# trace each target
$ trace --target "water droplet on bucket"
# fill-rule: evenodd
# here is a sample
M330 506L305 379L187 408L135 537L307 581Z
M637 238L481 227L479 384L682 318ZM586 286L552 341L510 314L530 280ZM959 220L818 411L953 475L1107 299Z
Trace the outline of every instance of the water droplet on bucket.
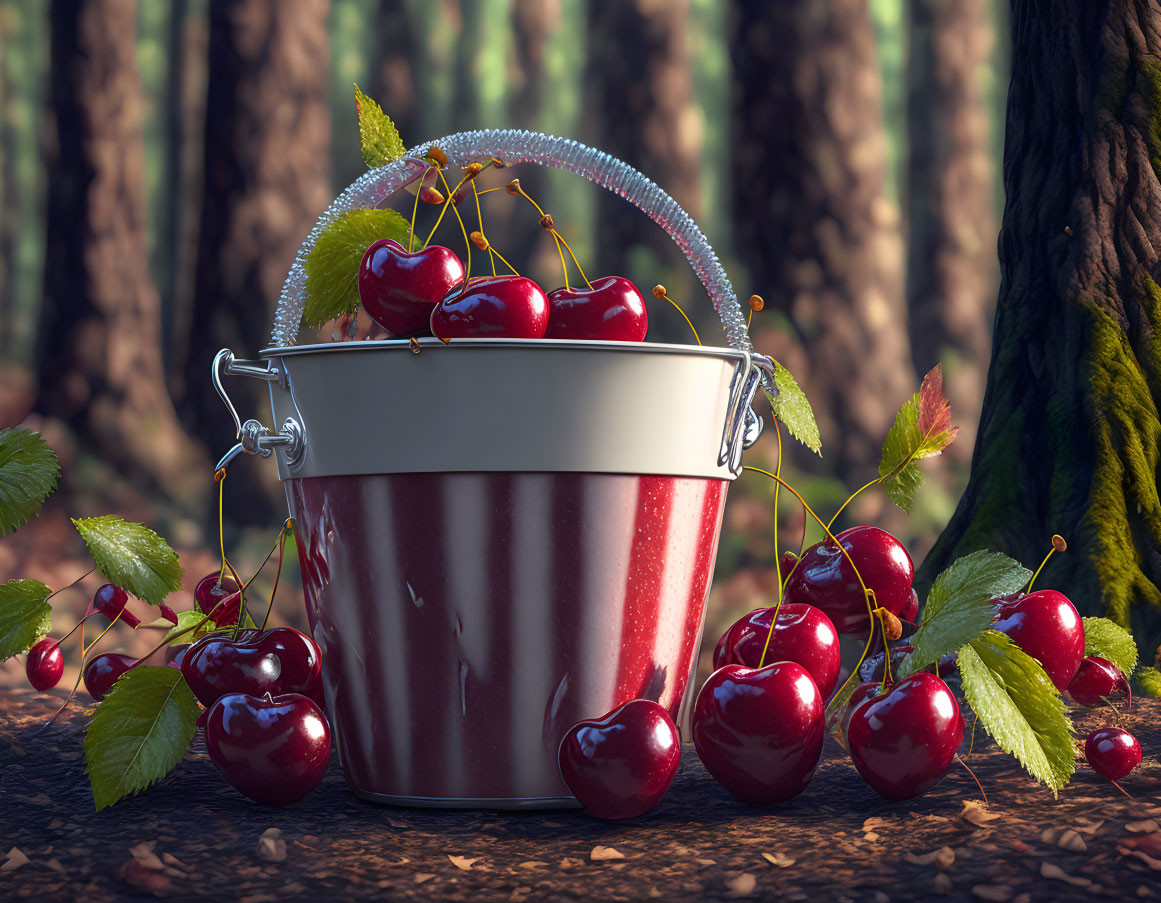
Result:
M418 608L422 608L424 605L424 601L422 597L418 595L409 582L405 581L406 586L411 597L413 604Z

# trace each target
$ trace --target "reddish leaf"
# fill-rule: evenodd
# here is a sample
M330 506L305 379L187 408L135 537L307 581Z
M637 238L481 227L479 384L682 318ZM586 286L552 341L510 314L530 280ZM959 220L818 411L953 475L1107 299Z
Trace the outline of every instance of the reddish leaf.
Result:
M950 403L943 390L941 364L936 364L923 380L919 394L918 428L922 436L929 437L952 429Z

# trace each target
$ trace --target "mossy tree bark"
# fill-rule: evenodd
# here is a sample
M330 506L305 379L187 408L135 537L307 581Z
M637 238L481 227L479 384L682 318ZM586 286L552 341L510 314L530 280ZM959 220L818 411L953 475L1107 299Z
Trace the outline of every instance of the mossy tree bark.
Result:
M328 175L330 118L326 94L329 43L326 23L329 5L325 0L211 0L209 7L208 81L204 143L204 195L196 267L196 291L185 366L185 416L216 454L223 452L234 442L234 426L209 383L209 366L216 351L228 346L241 357L250 357L267 345L278 293L300 244L331 198ZM270 517L276 488L272 468L261 468L259 479L234 481L235 509L238 518L263 522ZM269 404L265 386L254 380L235 379L229 387L242 416L262 417Z
M191 503L205 490L209 466L200 452L200 445L182 430L166 387L162 365L159 295L149 270L146 234L142 85L136 62L136 0L76 0L51 6L51 104L55 125L48 156L45 291L38 346L39 412L63 420L86 451L107 462L133 486Z
M995 253L997 232L988 108L981 73L988 65L993 42L990 0L912 0L908 5L910 32L907 79L908 157L905 175L908 221L907 286L908 325L915 367L921 375L942 362L945 388L962 425L958 441L944 454L968 463L982 399L990 346L990 325L999 277Z
M734 251L750 270L751 286L739 288L743 298L753 291L765 296L769 311L755 319L757 329L785 318L795 335L791 341L767 328L759 336L759 347L780 357L802 381L820 419L826 467L846 481L859 479L853 467L876 460L897 407L914 391L914 374L905 325L902 242L897 208L885 197L887 157L881 106L881 81L872 22L866 0L787 0L777 3L736 2L731 4L730 57L733 70L732 118Z
M1064 535L1071 549L1051 560L1037 585L1063 589L1085 614L1106 614L1133 628L1139 643L1156 644L1161 615L1161 520L1158 480L1161 464L1161 286L1161 6L1129 0L1070 0L1049 5L1018 1L1013 11L1013 40L1004 173L1007 196L1000 241L1001 281L991 363L969 485L952 519L920 571L923 586L957 556L982 547L996 548L1031 565L1043 556L1052 532Z

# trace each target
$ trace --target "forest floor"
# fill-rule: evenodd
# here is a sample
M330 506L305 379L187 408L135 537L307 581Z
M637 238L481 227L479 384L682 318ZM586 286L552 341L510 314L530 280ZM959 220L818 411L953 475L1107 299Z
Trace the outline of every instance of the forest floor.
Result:
M688 745L681 772L661 806L644 817L616 823L599 821L577 810L531 813L423 811L381 807L356 800L346 787L335 755L324 783L303 801L284 810L259 806L241 797L217 775L199 739L171 776L142 794L95 814L83 766L82 737L89 709L79 704L47 731L40 728L61 696L13 689L0 695L0 858L0 897L7 899L149 900L228 899L252 903L311 899L528 900L748 899L869 901L944 899L998 901L1155 899L1161 897L1161 766L1152 756L1122 784L1132 799L1082 766L1058 799L1029 779L1014 760L979 739L971 762L991 801L985 808L974 782L958 767L923 798L896 804L881 799L860 780L846 755L830 741L819 772L802 796L771 810L741 805L710 778ZM1150 753L1161 745L1161 701L1141 700L1124 720ZM1083 712L1076 719L1081 734L1108 721L1103 712Z

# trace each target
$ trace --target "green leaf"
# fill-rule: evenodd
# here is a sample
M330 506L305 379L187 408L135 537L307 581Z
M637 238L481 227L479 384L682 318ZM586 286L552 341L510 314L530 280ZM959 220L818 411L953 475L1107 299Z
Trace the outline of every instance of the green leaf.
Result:
M183 570L176 554L164 539L140 523L129 523L114 514L97 517L72 520L85 542L97 568L109 582L116 584L135 596L151 604L160 604L169 593L180 590Z
M13 656L25 652L41 640L48 634L51 624L51 607L46 601L51 593L49 587L39 581L27 579L15 579L0 585L0 661L4 661Z
M365 95L355 84L355 101L361 139L362 157L368 167L374 169L405 156L406 149L396 127L377 102Z
M950 407L942 388L941 365L936 365L924 378L920 391L902 405L884 443L879 470L887 496L906 513L910 511L916 492L923 482L923 476L916 463L922 458L938 454L953 441L959 429L950 425Z
M143 790L169 773L181 759L194 737L200 706L177 668L140 666L120 676L97 709L86 732L84 747L95 807L98 812L126 796Z
M904 661L900 674L904 676L936 662L943 656L980 637L988 627L995 612L993 597L1015 592L1028 582L1031 572L1003 554L982 549L960 558L935 578L927 598L920 623L912 641L913 650Z
M780 362L774 361L774 384L778 391L777 395L765 392L774 414L793 436L814 452L820 454L821 441L817 424L812 408L805 394L791 373Z
M1136 644L1131 634L1121 626L1106 618L1086 617L1083 621L1085 640L1085 656L1100 656L1112 662L1127 677L1131 677L1138 661L1138 652Z
M1134 675L1134 679L1139 689L1140 694L1152 698L1161 698L1161 672L1155 668L1145 666L1138 669Z
M1056 793L1068 783L1075 768L1075 751L1072 728L1064 702L1038 662L1022 650L1005 635L989 630L981 637L962 647L957 656L964 694L980 722L1001 748L1015 757L1032 776L1048 785Z
M191 629L202 622L206 617L204 612L196 609L177 613L178 623L172 627L165 637L164 642L168 644L176 642L183 644L191 644L212 632L223 628L212 620L196 630Z
M40 434L21 427L0 429L0 536L11 533L37 513L44 501L56 487L60 471L56 455Z
M330 320L356 310L359 306L358 271L367 248L377 240L387 238L396 240L406 248L410 223L396 211L388 209L353 209L344 213L320 233L313 248L304 262L307 296L302 321L306 328L318 328Z

